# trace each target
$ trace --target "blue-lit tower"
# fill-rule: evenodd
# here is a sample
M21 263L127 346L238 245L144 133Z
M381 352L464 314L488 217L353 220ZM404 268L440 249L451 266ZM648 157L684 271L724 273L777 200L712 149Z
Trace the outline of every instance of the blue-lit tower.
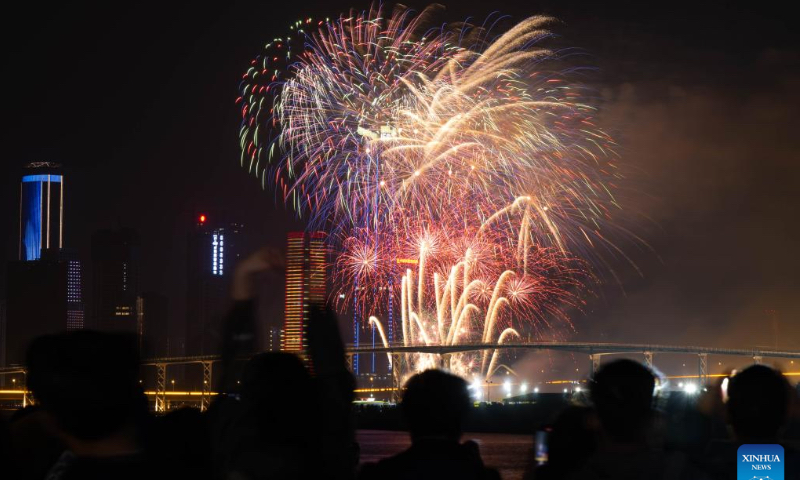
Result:
M26 167L26 173L22 176L20 192L19 261L37 261L45 250L61 250L63 246L63 229L64 211L63 207L64 193L64 178L60 173L58 164L47 162L30 163Z
M21 364L24 360L26 348L33 338L67 329L80 329L85 327L82 276L82 263L75 252L64 248L64 177L58 164L47 162L34 162L26 165L22 174L19 193L19 235L18 260L8 263L8 281L6 287L6 311L5 334L0 335L0 341L5 343L5 364Z
M185 355L200 355L217 354L222 343L222 320L229 307L230 278L243 249L241 243L243 239L243 224L223 220L223 215L216 212L208 214L202 213L195 216L194 225L188 237L187 280L186 332Z

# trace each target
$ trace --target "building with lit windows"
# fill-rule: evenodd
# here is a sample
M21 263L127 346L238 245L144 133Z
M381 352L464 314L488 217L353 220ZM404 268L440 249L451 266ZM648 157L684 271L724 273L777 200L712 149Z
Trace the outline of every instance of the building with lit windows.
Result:
M230 280L236 263L241 254L244 228L242 224L221 220L220 216L213 214L200 214L195 217L193 229L188 237L187 280L186 355L218 354L222 342L221 333L224 317L230 305Z
M307 329L311 307L315 305L324 307L326 296L327 272L327 251L325 245L325 234L321 232L289 232L288 237L286 259L286 281L283 335L281 339L281 350L302 355L307 348Z
M83 296L83 272L82 263L74 250L68 249L63 249L57 252L47 251L43 252L43 258L49 258L52 254L53 259L66 263L67 313L67 320L66 327L68 330L81 329L85 327L85 306Z
M280 351L281 347L282 340L283 334L283 329L278 327L270 327L268 330L268 334L267 351Z
M352 305L353 319L352 323L353 339L353 346L357 348L363 346L376 347L376 342L380 342L375 325L367 322L355 297ZM354 354L352 360L352 371L357 379L366 378L373 378L382 372L388 373L392 371L392 364L387 360L384 364L382 360L386 356L373 353L367 354ZM388 291L387 300L387 309L384 326L387 339L390 344L394 344L395 316L396 300L394 296L394 286L391 279L386 286L373 286L369 288ZM409 270L416 274L418 259L397 258L394 267L394 278L399 279ZM366 287L355 285L356 290Z
M139 343L139 353L142 358L177 356L177 351L171 351L175 348L171 343L171 329L175 327L170 322L167 296L154 292L144 292L137 299L136 307L137 319L137 335Z
M128 228L97 231L92 237L91 246L92 274L92 322L94 328L110 331L122 331L134 333L137 329L136 302L139 292L139 271L140 241L137 232Z
M21 177L19 196L19 238L18 261L8 263L8 274L5 331L0 340L5 343L5 364L22 364L27 346L34 337L69 329L79 329L84 327L83 279L82 264L76 253L64 248L64 176L57 164L45 162L27 164Z
M50 249L59 249L63 248L64 218L64 178L59 169L60 165L47 162L39 162L26 165L25 172L22 176L20 190L19 261L31 261L40 259L43 250Z

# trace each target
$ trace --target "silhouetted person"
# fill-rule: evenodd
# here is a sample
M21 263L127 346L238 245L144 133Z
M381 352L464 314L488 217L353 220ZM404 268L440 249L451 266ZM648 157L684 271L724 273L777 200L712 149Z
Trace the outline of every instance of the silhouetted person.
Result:
M459 377L437 370L428 370L412 377L406 384L401 406L402 412L411 437L412 446L402 453L376 463L364 465L358 478L363 480L394 479L499 479L497 472L485 467L479 453L477 444L471 441L460 443L464 422L472 407L466 382Z
M602 367L593 378L590 389L590 397L600 423L601 439L598 450L587 462L586 466L568 477L572 479L675 480L681 479L694 480L705 478L688 464L686 457L682 454L664 452L650 445L648 439L654 414L653 401L655 378L647 368L637 362L629 360L617 360Z
M354 474L353 442L354 434L350 417L354 380L346 366L343 344L340 337L335 315L319 306L311 305L307 331L308 351L304 353L309 364L313 366L313 376L299 356L288 353L262 353L251 358L244 367L239 386L235 380L235 360L252 352L256 343L255 313L258 276L271 271L281 271L284 267L284 260L280 253L266 247L240 262L234 274L232 295L235 302L226 322L219 390L222 394L215 399L209 412L216 477L228 479L281 479L352 478Z
M219 478L256 479L309 479L321 474L320 466L321 442L319 410L310 375L298 357L287 353L265 353L254 356L246 365L242 378L239 399L229 397L219 399L209 412L213 419L212 439Z
M63 442L58 438L52 417L39 406L29 405L14 412L9 421L9 442L8 463L3 463L5 472L10 470L9 477L20 480L38 480L44 478L50 468L54 464L65 449Z
M742 443L777 443L779 432L786 423L788 418L791 392L791 387L783 375L774 369L761 365L754 365L733 376L729 382L727 407L728 419L737 440Z
M786 458L784 465L786 479L800 478L800 456L797 451L780 441L781 429L785 427L789 417L789 409L792 399L793 391L787 380L779 371L763 365L753 365L731 377L728 386L727 419L733 433L732 441L712 443L706 456L708 460L708 468L714 478L735 478L737 467L736 457L739 446L743 444L784 444Z
M566 478L569 474L582 468L590 457L597 449L597 436L596 417L593 410L584 406L573 405L566 408L558 416L553 424L547 440L548 459L547 463L537 468L530 465L526 479L546 480ZM529 460L535 462L535 457Z
M136 353L136 343L132 336L86 331L79 331L41 337L33 341L28 351L29 385L37 402L51 419L56 432L67 448L48 473L48 480L80 479L84 480L113 478L117 479L166 478L175 471L152 455L146 447L144 440L147 421L147 402L138 382L139 359Z

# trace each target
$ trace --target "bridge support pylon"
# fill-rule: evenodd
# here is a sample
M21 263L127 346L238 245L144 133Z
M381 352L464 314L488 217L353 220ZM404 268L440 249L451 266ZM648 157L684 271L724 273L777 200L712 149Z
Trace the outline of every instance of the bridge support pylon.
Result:
M644 351L643 354L645 359L645 363L649 369L653 370L653 352L649 351Z
M708 371L707 354L703 353L698 354L698 382L700 386L705 386L708 382Z
M600 366L601 355L597 354L590 354L589 356L591 365L590 366L590 370L591 376L594 376L597 372Z
M392 369L391 373L392 377L392 386L391 401L394 403L399 403L401 398L401 384L402 378L400 377L401 371L398 364L401 358L401 354L391 354L392 358Z
M201 400L200 410L205 411L209 408L211 400L212 372L212 362L208 361L206 362L202 362L203 374L203 380Z
M441 353L443 354L439 354L439 369L449 371L451 366L450 362L451 360L451 354Z
M25 407L34 405L35 403L32 396L30 391L27 386L27 370L22 371L21 385L23 393L23 408Z
M166 389L166 363L160 363L156 365L156 371L157 375L155 403L155 411L158 413L166 413L166 407L165 395Z

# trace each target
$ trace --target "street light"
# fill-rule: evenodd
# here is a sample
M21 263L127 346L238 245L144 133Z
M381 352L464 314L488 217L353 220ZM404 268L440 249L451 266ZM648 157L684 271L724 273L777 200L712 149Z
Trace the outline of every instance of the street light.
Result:
M171 381L173 393L175 390L175 380L173 379Z

